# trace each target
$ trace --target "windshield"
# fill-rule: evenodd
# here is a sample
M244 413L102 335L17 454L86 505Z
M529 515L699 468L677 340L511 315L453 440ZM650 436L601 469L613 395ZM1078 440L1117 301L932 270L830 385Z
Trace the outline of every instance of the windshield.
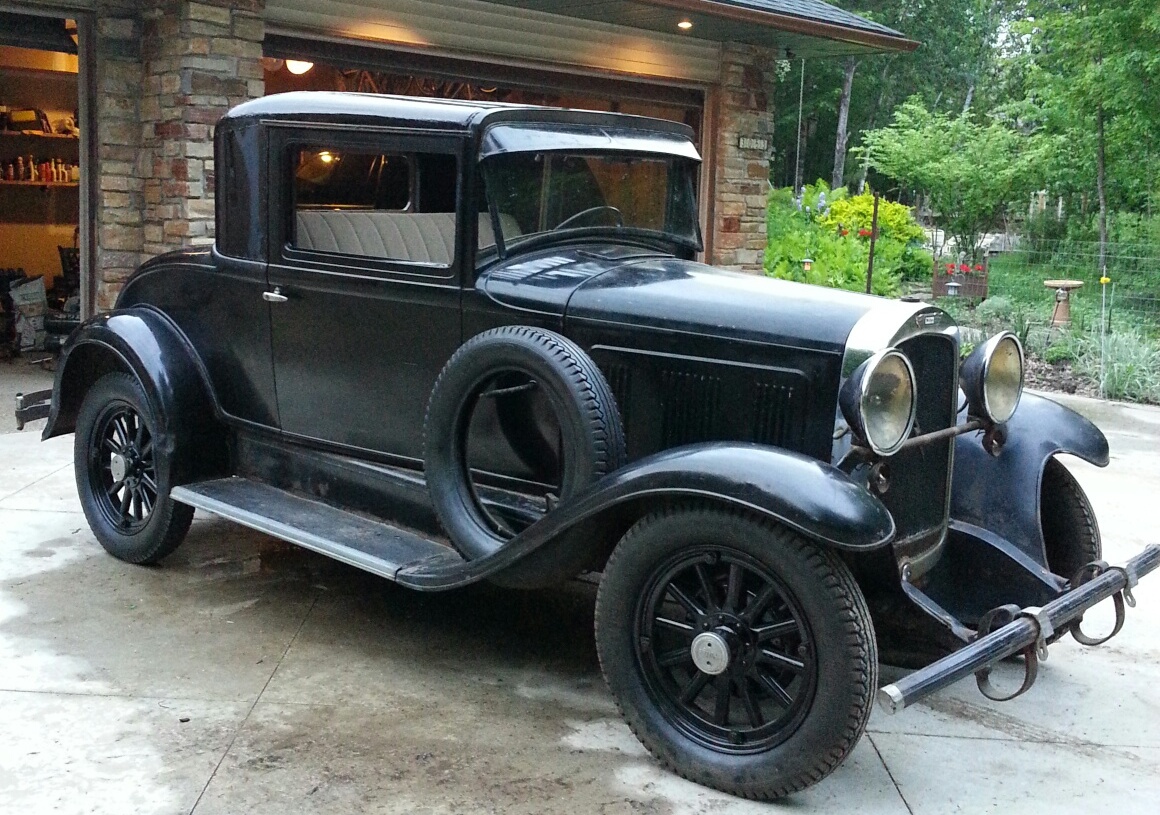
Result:
M658 155L517 152L490 157L483 162L489 201L497 213L504 248L510 250L539 236L558 235L564 237L587 233L635 235L639 237L657 237L694 249L701 249L693 184L695 163L679 157Z

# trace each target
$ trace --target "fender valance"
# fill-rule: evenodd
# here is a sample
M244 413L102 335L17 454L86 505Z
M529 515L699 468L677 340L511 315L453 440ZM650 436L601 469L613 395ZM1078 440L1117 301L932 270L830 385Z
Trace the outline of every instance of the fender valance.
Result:
M455 565L438 564L400 571L397 581L415 588L447 588L497 574L560 537L562 533L629 502L651 498L702 498L741 508L772 519L824 545L847 550L870 550L887 544L895 534L894 520L885 506L864 487L833 466L799 454L761 445L721 442L678 447L638 460L601 479L533 524L491 556Z

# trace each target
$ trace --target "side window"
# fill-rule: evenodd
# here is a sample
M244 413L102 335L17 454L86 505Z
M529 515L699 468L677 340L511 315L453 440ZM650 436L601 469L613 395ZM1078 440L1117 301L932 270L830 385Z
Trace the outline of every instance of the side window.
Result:
M290 146L286 164L293 196L292 223L288 224L288 244L291 248L313 252L381 259L446 268L454 261L456 242L457 159L454 155L435 153L385 153L367 147L347 148L340 145L302 144Z

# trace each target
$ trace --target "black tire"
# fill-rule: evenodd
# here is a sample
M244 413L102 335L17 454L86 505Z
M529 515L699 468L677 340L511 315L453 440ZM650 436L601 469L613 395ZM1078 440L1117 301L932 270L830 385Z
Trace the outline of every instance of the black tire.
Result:
M1041 483L1040 520L1045 542L1047 565L1052 572L1070 581L1084 565L1102 559L1102 543L1094 512L1082 488L1064 464L1054 457L1047 461Z
M482 506L469 470L467 459L468 430L478 401L491 384L503 377L522 377L543 391L560 426L561 454L558 499L562 502L582 488L623 465L625 457L624 433L610 388L594 362L573 342L551 331L511 325L487 331L466 342L444 367L431 393L425 423L424 455L427 485L436 514L457 549L468 559L482 558L500 549L514 534Z
M773 523L730 510L700 506L660 509L637 522L618 544L605 568L596 603L596 643L604 676L621 711L634 733L657 759L684 778L740 797L769 800L790 794L820 781L845 759L864 732L877 683L878 662L875 637L866 603L848 568L834 554ZM694 643L714 632L727 644L728 666L718 675L703 671L691 654Z
M155 413L135 377L121 372L104 375L88 391L78 414L74 443L74 467L80 502L90 526L101 545L116 558L135 564L154 564L169 554L183 541L193 518L193 508L173 501L169 495L173 468L172 451L154 443L157 425Z

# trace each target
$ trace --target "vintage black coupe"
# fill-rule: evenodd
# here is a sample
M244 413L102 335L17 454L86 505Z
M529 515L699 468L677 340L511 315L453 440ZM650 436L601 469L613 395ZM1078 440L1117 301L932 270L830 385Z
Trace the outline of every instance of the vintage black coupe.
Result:
M657 759L687 778L737 795L773 799L818 782L846 758L865 728L876 692L879 658L920 669L878 692L882 704L895 711L968 674L994 699L989 666L1021 653L1029 687L1047 644L1068 632L1090 644L1078 621L1091 604L1113 597L1119 625L1136 580L1160 562L1160 547L1150 547L1122 569L1103 565L1096 521L1085 495L1057 454L1106 465L1108 442L1088 420L1023 389L1023 348L1010 332L981 343L961 363L958 327L941 309L713 269L694 260L702 247L695 197L700 159L685 125L615 114L356 94L302 93L270 96L232 109L216 129L217 235L214 248L173 252L146 263L125 285L114 310L86 322L70 339L59 366L44 438L75 431L75 480L94 535L112 555L133 563L157 563L180 544L198 507L416 589L449 590L484 579L513 588L543 587L599 571L595 639L604 676L628 724Z

